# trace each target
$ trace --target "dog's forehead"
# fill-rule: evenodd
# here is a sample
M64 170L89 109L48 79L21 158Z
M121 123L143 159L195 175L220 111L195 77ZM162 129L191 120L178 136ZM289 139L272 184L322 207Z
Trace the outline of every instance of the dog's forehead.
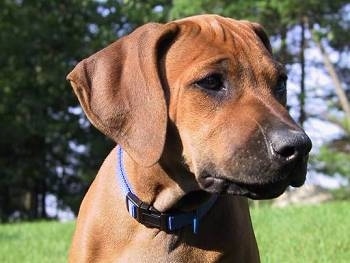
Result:
M247 43L253 42L256 44L260 43L260 40L249 25L249 22L245 21L236 20L231 18L227 18L215 15L200 15L174 21L179 25L181 31L180 38L187 39L187 40L194 39L201 39L207 42L217 43L220 42L224 43L227 42L239 42L243 41Z
M180 62L191 61L201 59L206 60L215 56L230 56L244 63L251 59L246 57L254 53L254 56L261 57L271 57L271 54L254 30L253 26L250 22L231 19L215 15L200 15L174 21L179 28L179 33L176 39L171 45L169 55L174 57L175 61L180 59Z
M214 15L201 15L174 21L180 27L180 33L169 49L167 56L167 66L166 70L178 73L173 75L180 76L181 72L185 72L192 68L199 68L203 65L210 64L214 61L229 61L236 69L241 70L247 69L263 75L274 75L279 72L281 67L273 58L268 50L254 30L252 24L247 21L241 21Z

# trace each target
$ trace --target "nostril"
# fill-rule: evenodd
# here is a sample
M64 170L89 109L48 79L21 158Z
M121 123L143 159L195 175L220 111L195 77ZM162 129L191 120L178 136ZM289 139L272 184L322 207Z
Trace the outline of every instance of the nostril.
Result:
M307 156L311 148L311 142L308 136L302 131L291 130L285 129L280 130L276 130L270 133L269 134L269 138L271 142L272 153L277 157L289 162Z
M285 146L278 149L274 149L276 153L283 157L287 159L291 159L296 156L297 156L297 151L295 147L291 146Z

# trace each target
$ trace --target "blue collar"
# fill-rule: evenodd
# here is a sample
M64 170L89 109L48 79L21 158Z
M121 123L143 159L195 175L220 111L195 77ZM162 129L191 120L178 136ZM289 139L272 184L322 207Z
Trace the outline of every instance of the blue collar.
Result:
M126 172L123 163L123 151L121 147L117 145L117 179L126 198L126 207L131 216L139 222L148 227L155 227L167 232L172 232L185 227L185 226L192 225L192 229L194 234L198 233L199 221L211 208L217 200L217 195L213 195L208 201L200 206L194 211L182 213L161 213L152 206L141 201L134 193L128 181Z

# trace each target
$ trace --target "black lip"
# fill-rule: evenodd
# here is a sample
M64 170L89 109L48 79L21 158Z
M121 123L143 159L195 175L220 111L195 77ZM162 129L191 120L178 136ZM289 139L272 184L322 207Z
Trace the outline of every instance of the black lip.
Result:
M202 171L198 179L199 186L203 190L211 193L230 194L244 196L254 199L269 199L278 197L285 191L288 186L299 187L304 184L306 178L308 154L301 159L299 159L294 162L285 164L270 170L269 172L265 171L263 175L258 176L252 176L255 174L260 174L259 170L246 171L246 181L242 182L237 180L233 177L229 176L223 176L210 167Z
M275 198L281 195L286 189L289 185L290 185L288 181L281 181L279 182L266 184L256 185L245 185L245 186L248 190L247 194L244 196L246 196L252 199L268 199Z
M206 191L211 193L230 194L248 197L252 199L269 199L277 197L282 194L285 190L290 184L289 180L285 179L282 179L276 182L263 183L259 184L253 184L241 183L217 177L208 176L199 182L202 189Z

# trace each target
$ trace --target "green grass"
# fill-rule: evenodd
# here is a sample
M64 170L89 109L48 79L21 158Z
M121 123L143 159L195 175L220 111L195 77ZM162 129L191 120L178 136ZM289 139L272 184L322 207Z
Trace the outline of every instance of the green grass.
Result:
M257 207L252 209L252 217L261 257L263 263L318 263L327 262L334 263L350 262L350 202L335 202L316 206L291 207L285 208ZM0 263L45 263L66 262L68 248L75 223L40 222L36 223L8 224L0 225Z
M67 262L67 253L74 226L73 223L41 222L34 223L6 224L0 226L0 263L56 263Z
M315 206L307 206L280 208L274 208L264 207L252 209L252 218L256 236L259 247L261 259L263 263L273 263L278 262L289 263L327 263L335 263L350 262L350 202L334 202Z

